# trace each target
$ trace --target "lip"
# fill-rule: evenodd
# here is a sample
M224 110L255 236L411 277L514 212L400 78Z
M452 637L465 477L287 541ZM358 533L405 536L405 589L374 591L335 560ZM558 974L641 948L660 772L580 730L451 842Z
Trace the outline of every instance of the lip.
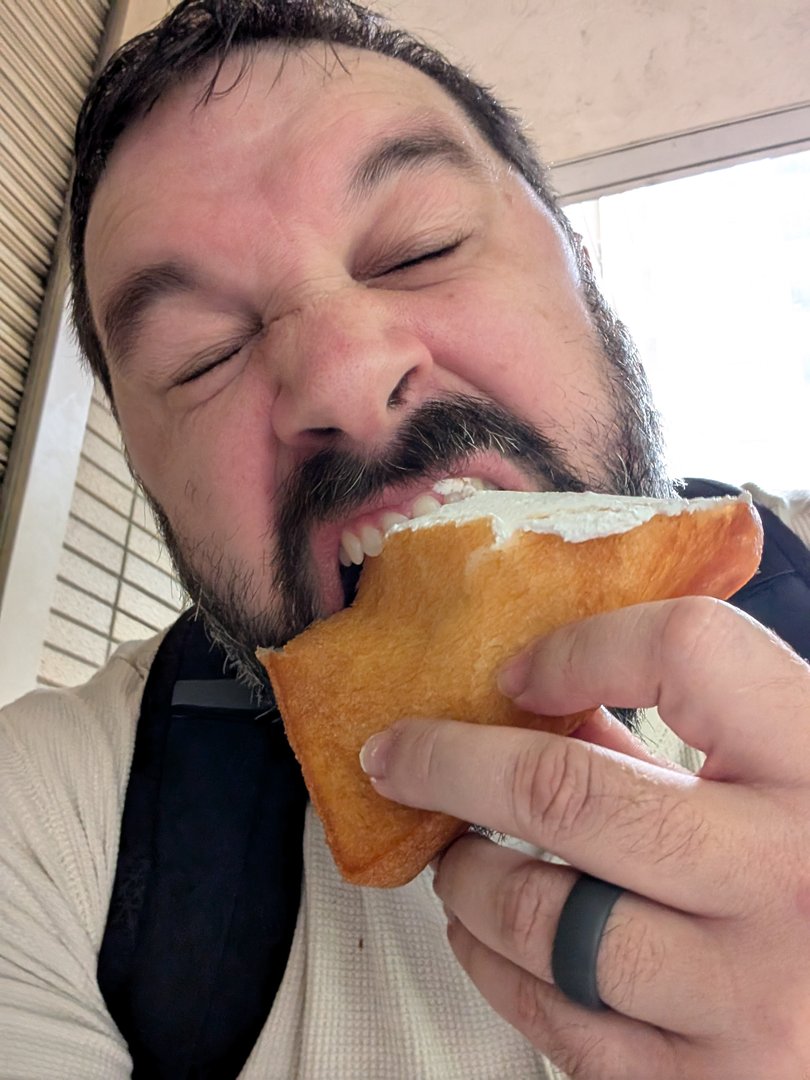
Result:
M322 618L331 615L344 608L344 592L339 570L339 548L341 535L346 527L355 524L365 516L388 512L400 513L411 505L416 497L430 491L435 483L444 478L477 477L502 490L528 491L533 490L550 490L550 486L540 487L531 483L518 466L492 453L472 456L461 465L447 472L424 475L406 484L388 487L375 499L361 505L350 515L337 521L317 526L310 535L310 552L322 602Z

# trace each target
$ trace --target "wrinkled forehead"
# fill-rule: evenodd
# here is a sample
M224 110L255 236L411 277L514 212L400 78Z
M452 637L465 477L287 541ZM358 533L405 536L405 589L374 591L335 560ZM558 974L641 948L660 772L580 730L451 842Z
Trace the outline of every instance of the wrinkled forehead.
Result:
M447 131L490 169L502 165L459 106L437 82L407 63L364 50L311 43L293 47L267 46L230 55L218 72L213 62L184 83L171 89L122 135L111 154L91 205L85 239L88 285L92 298L96 290L96 266L103 255L105 277L124 237L128 248L173 225L177 214L190 209L181 202L184 194L201 206L228 191L242 198L248 185L300 197L302 181L306 183L306 195L314 204L324 195L318 184L342 173L376 138L410 128ZM285 192L284 184L299 186L296 192Z
M281 169L292 152L318 157L320 153L354 155L365 139L410 120L441 123L486 155L490 150L460 107L438 82L404 62L358 48L327 46L319 42L283 47L274 44L231 54L219 70L214 62L204 66L198 74L167 91L144 116L132 123L117 141L95 193L90 214L121 187L132 193L137 183L151 180L156 191L164 187L155 167L167 168L172 161L183 162L186 150L210 154L211 165L216 167L224 155L248 154L261 148L268 168L273 163L267 150Z
M283 131L302 126L311 113L320 114L322 123L328 125L331 110L345 97L368 106L392 111L431 109L453 118L460 125L472 129L459 105L441 85L421 71L400 60L358 48L313 42L284 45L272 43L231 53L220 66L212 60L198 72L165 92L146 114L134 122L120 138L111 156L110 166L131 144L148 140L155 145L172 142L187 135L199 139L228 123L244 133L259 124L273 124Z

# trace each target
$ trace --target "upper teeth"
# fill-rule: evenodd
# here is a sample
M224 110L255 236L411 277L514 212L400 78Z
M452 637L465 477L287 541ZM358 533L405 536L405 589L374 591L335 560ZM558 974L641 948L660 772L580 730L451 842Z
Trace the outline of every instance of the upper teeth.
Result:
M393 526L414 518L434 513L443 503L454 502L474 494L478 491L490 489L494 486L478 478L447 478L436 483L433 489L442 499L428 493L420 494L404 513L384 512L373 524L369 522L356 528L345 528L341 536L339 558L342 566L361 565L366 555L373 556L379 555L382 549L384 536Z

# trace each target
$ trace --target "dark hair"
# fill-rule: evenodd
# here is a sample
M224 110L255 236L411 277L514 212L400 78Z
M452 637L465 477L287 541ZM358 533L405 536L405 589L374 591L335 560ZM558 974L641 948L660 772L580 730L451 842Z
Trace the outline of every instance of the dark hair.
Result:
M80 347L112 401L109 372L90 309L84 262L84 239L91 202L111 152L121 134L148 111L167 90L193 77L205 65L215 60L217 74L228 53L273 41L289 48L315 41L370 50L406 63L434 79L457 102L492 148L521 173L572 241L570 227L556 203L544 168L515 114L498 102L492 93L436 51L407 32L392 26L385 18L350 0L182 0L157 26L124 44L112 57L90 87L78 120L75 144L75 175L72 187L70 245L73 292L73 319ZM201 99L209 100L216 83L216 73Z

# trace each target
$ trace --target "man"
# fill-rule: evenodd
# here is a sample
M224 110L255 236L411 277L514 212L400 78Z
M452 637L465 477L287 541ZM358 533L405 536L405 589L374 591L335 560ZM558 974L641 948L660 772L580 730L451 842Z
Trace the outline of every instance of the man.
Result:
M72 241L76 323L83 349L108 390L134 471L154 505L179 571L213 635L259 695L268 693L251 657L256 644L276 644L345 604L354 582L340 567L369 517L409 511L441 476L477 476L502 488L667 493L656 422L631 344L598 297L588 265L515 122L463 74L351 3L185 0L158 31L124 48L92 93L79 127ZM103 1078L135 1074L280 1078L548 1076L546 1058L575 1078L804 1076L810 1069L810 893L804 855L810 831L810 670L770 633L725 605L690 600L637 607L568 628L535 645L502 673L502 690L528 709L556 715L610 702L620 707L658 706L671 729L708 756L698 778L656 758L607 712L596 712L577 740L415 719L367 743L361 762L383 796L474 820L562 857L558 866L468 834L410 886L390 893L350 888L337 879L317 823L307 814L299 916L257 1029L227 1060L199 1052L222 1013L194 1013L194 1043L172 1073L134 1017L149 1016L167 1047L185 1040L175 1016L197 992L195 977L166 989L158 965L137 993L161 1001L159 1016L120 994L128 900L149 922L136 862L123 874L118 834L142 810L143 776L188 825L174 859L195 847L202 810L177 798L171 779L194 755L201 726L187 722L146 754L158 641L126 648L84 689L25 698L4 716L6 924L0 939L3 1077ZM573 929L592 932L586 968L564 986L550 955L576 882L605 925L579 914ZM223 954L211 1010L241 991L260 935ZM237 920L250 893L222 908L203 878L191 901L179 886L168 893L191 918ZM171 934L197 941L168 906ZM274 821L273 843L292 829L287 818ZM200 850L219 843L217 816ZM181 881L171 858L161 880ZM242 849L236 829L223 850Z

